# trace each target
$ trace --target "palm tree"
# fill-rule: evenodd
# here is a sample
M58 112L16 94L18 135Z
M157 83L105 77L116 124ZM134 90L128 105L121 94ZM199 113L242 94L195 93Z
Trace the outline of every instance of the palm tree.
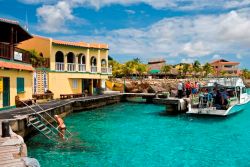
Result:
M183 70L182 70L184 75L185 77L188 71L189 73L190 64L184 64L183 66Z
M139 76L141 80L142 83L143 75L148 72L149 69L147 65L145 64L138 64L136 68L137 73Z
M110 66L112 66L112 73L113 77L122 77L123 73L122 72L122 65L116 61L114 60L110 60L109 63Z
M207 77L209 73L210 74L211 74L213 70L212 66L208 63L206 63L203 67L203 71L205 72L204 76Z
M161 72L165 74L165 78L168 72L169 73L172 67L169 65L165 65L161 67Z
M45 61L45 59L39 55L37 51L33 49L34 50L30 50L30 52L29 50L31 63L33 67L42 67L44 65Z
M199 61L198 60L194 61L193 68L193 69L195 73L195 76L197 76L197 73L200 72L201 68L200 65L201 65Z
M227 74L227 72L223 70L221 71L220 72L221 77L222 76L226 76Z
M246 69L244 69L240 72L242 73L241 76L245 79L246 79L250 78L250 71L249 70L245 68Z

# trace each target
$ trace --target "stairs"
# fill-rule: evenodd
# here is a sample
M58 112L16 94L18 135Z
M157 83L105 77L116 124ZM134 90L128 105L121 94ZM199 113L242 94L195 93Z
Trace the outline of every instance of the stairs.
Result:
M28 121L28 126L32 126L46 137L51 140L55 140L55 139L58 135L42 121L36 116L31 116Z
M34 106L31 106L27 105L24 101L20 101L24 104L31 110L34 112L34 115L30 116L28 120L28 126L32 126L46 137L51 140L55 142L60 142L60 140L57 140L58 136L60 136L65 140L67 141L69 138L73 136L67 129L65 130L64 134L59 130L44 117L40 114L41 111L48 116L48 118L56 122L56 120L49 114L39 105L36 102ZM38 108L38 112L37 110Z

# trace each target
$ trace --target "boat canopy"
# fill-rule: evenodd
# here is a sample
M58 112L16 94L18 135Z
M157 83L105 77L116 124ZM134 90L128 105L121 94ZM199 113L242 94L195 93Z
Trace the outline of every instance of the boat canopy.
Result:
M218 85L226 87L245 87L245 86L242 79L239 77L231 77L229 78L210 78L206 79L207 83L207 85L205 86L212 87L216 85Z

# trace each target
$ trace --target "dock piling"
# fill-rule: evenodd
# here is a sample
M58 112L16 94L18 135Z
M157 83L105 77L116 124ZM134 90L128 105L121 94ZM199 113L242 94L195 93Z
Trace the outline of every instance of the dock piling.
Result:
M10 137L10 130L9 125L9 121L3 121L2 124L2 137Z

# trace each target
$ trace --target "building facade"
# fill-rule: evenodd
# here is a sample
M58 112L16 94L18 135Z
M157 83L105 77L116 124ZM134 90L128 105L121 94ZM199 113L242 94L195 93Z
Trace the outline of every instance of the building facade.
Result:
M223 72L227 74L232 75L238 76L240 75L240 71L238 67L240 63L238 62L234 62L223 59L218 59L220 60L216 60L210 63L214 70L217 76L221 75L222 73Z
M72 42L56 40L49 38L39 36L35 36L31 39L23 42L18 47L28 50L32 50L33 49L49 62L47 67L37 68L34 74L34 94L45 93L48 89L53 93L55 98L59 98L61 94L71 94L80 93L97 94L100 89L105 87L105 80L109 78L107 77L112 74L112 69L108 65L108 44L102 44L79 42Z
M29 52L16 47L18 43L27 40L33 37L24 29L20 26L18 22L4 19L0 18L0 109L6 108L8 107L15 106L15 100L17 95L21 99L32 99L32 88L33 68L31 64L30 56Z

